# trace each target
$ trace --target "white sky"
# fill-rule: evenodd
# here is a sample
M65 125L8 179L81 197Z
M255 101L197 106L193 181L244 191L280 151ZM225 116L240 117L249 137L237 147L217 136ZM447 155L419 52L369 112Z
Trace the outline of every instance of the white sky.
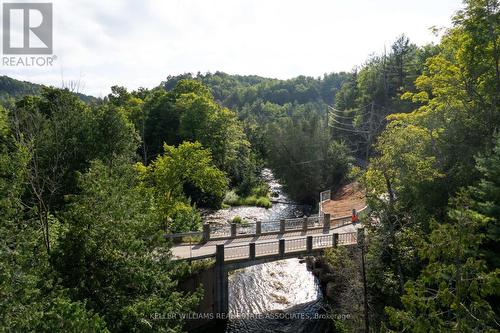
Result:
M388 49L397 36L404 33L418 45L439 41L429 30L430 26L450 27L450 18L462 5L460 0L222 0L159 0L155 1L127 0L54 0L54 53L58 58L52 67L7 67L0 65L0 74L33 82L61 86L62 79L81 81L81 92L97 96L105 96L113 85L123 85L130 89L156 86L170 74L174 75L186 72L214 72L218 70L233 74L253 74L284 79L302 75L317 76L336 71L348 71L363 63L370 54L382 52L385 44Z

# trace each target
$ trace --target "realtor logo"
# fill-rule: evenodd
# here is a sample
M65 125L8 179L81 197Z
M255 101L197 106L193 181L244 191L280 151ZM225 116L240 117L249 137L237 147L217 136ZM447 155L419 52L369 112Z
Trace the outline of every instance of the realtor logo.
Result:
M12 55L41 54L52 54L53 48L53 40L52 31L53 26L52 3L3 3L3 54Z

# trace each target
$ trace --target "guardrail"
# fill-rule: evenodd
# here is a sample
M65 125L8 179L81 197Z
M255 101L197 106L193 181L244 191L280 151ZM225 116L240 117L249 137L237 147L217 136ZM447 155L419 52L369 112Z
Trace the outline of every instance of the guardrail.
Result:
M340 245L354 245L358 243L358 234L362 229L359 231L339 234L335 233L329 235L309 236L301 238L289 239L284 238L279 240L263 242L252 242L247 244L225 247L223 243L216 246L216 257L220 258L224 258L224 261L242 260L246 259L253 260L260 257L267 257L278 256L282 257L286 254L296 252L311 253L315 250L323 249Z
M239 224L232 223L228 225L216 225L204 224L203 237L205 241L212 240L218 240L222 239L262 235L263 234L284 233L292 231L306 231L310 229L329 229L329 216L326 215L322 220L319 216L314 216L276 220L262 221Z
M324 202L331 199L331 190L328 190L320 192L320 199L318 205L319 208L318 209L319 214L317 214L321 217L323 217L324 213L323 214L322 206L323 202Z
M203 231L199 232L191 232L175 234L168 234L164 236L167 238L180 238L186 236L201 236L204 243L210 240L219 240L236 238L241 237L247 237L258 236L268 234L280 234L292 232L322 229L327 232L331 229L339 228L353 223L352 216L347 216L331 219L330 214L325 214L321 217L317 215L306 217L275 220L251 222L240 224L233 223L224 225L213 225L206 223L203 226ZM366 206L359 213L366 211Z
M357 233L346 233L342 234L339 234L338 244L341 245L346 245L351 244L357 242Z

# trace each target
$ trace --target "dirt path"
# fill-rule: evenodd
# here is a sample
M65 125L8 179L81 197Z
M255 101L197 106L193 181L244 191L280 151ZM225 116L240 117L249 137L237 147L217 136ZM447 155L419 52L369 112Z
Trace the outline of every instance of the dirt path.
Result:
M333 195L331 200L324 201L322 204L322 209L324 213L329 213L332 218L347 216L352 215L352 209L360 210L366 206L366 195L364 191L361 187L359 183L356 182L346 185L341 188Z

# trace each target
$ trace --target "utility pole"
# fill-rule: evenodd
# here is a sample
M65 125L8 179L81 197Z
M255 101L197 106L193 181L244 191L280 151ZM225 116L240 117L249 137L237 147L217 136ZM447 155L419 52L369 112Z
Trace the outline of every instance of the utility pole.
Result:
M365 333L369 333L369 320L368 303L367 284L366 280L365 259L365 239L364 228L358 230L358 235L357 233L358 241L358 246L360 247L361 251L362 274L363 284L364 311L364 316L365 330L364 328Z
M383 64L383 68L384 86L384 93L385 99L384 104L388 102L389 101L388 92L388 83L386 62L387 58L386 53L386 47L384 43L384 51Z
M363 280L364 296L364 312L365 328L365 332L368 333L369 331L369 320L368 305L367 288L366 275L365 268L365 264L364 245L361 249L362 269Z

